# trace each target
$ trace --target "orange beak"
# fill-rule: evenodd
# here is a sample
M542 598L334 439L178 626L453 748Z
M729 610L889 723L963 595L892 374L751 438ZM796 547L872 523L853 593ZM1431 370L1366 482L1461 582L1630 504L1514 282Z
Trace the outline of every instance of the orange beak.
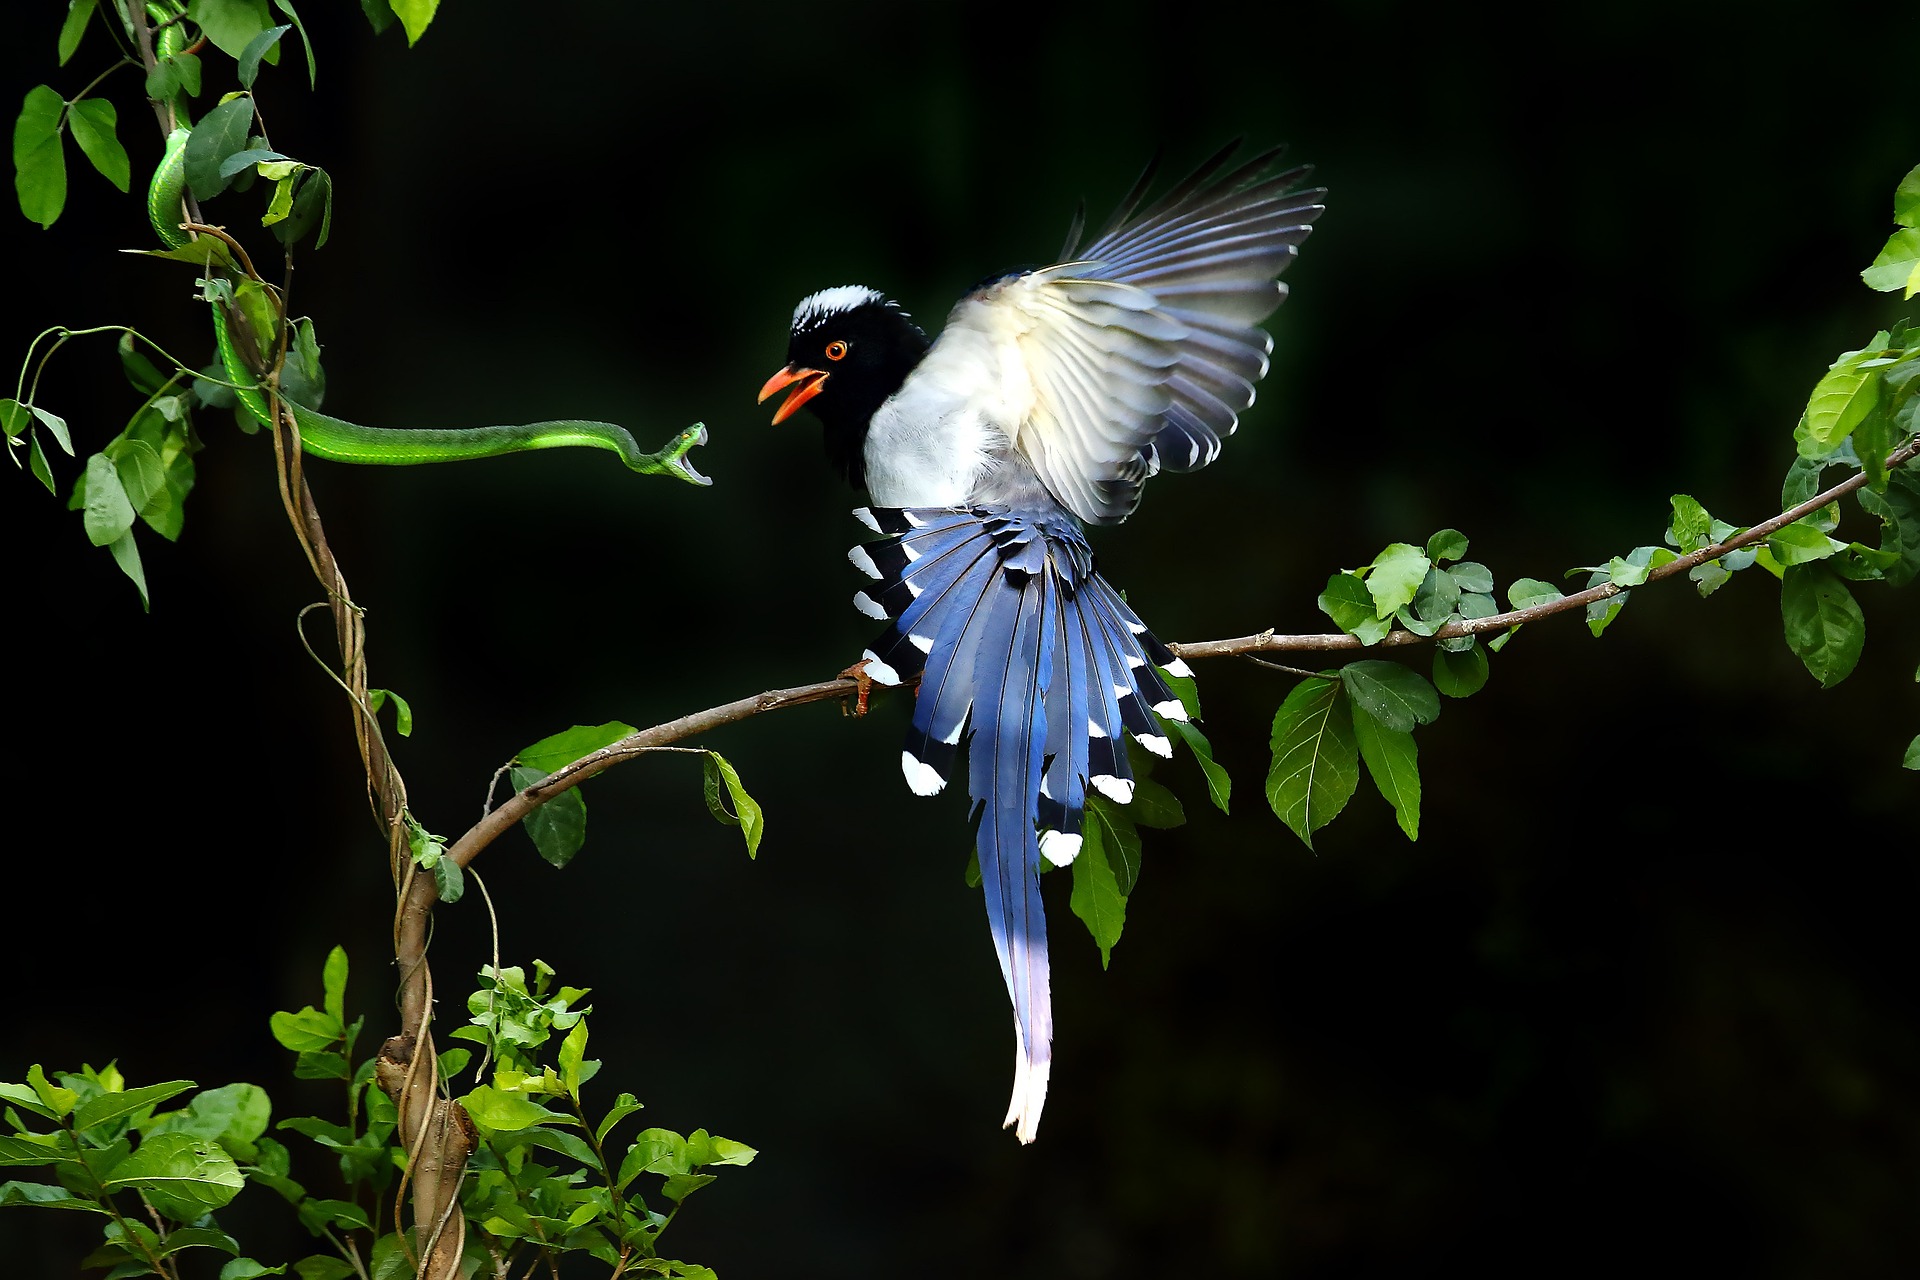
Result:
M790 365L771 376L760 390L756 403L763 403L776 393L791 386L791 390L772 418L773 425L781 423L822 390L829 375L823 371Z

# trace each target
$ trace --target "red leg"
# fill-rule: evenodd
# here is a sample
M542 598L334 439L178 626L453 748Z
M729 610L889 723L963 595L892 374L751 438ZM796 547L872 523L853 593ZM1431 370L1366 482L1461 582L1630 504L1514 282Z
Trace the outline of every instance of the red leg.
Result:
M856 694L850 710L845 702L842 706L843 714L850 714L857 717L867 714L869 698L873 682L865 673L869 660L862 659L838 674L839 678L852 679L856 684Z

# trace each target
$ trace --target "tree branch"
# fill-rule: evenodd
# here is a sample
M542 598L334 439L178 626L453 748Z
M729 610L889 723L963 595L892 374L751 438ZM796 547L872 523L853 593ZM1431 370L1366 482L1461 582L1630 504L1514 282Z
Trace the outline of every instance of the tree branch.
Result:
M793 706L854 697L860 688L853 678L844 678L765 692L644 729L569 764L519 792L491 811L449 847L446 855L463 868L512 825L549 800L617 764L753 716ZM1168 648L1180 658L1247 656L1272 652L1323 652L1404 646L1499 630L1586 607L1631 589L1607 583L1542 604L1486 617L1450 623L1426 637L1398 628L1370 647L1346 633L1285 635L1269 630L1249 637L1169 644ZM1647 583L1675 576L1757 542L1864 485L1867 476L1863 471L1796 506L1721 542L1681 556L1648 572ZM1887 456L1888 470L1907 464L1920 452L1920 438L1915 438ZM431 878L422 876L415 887L423 897L422 914L431 907L434 891Z

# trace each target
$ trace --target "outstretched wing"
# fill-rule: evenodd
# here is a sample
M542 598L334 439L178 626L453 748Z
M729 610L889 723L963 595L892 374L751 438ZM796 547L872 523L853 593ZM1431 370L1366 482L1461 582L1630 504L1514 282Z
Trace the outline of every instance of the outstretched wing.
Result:
M1277 281L1323 209L1324 188L1296 189L1310 171L1303 167L1276 172L1278 149L1231 166L1236 143L1219 152L1179 185L1143 210L1138 207L1152 174L1150 169L1104 229L1071 261L994 281L959 302L924 365L937 373L944 350L975 361L982 339L995 351L1008 421L995 423L1057 499L1088 523L1118 523L1136 509L1143 481L1160 470L1193 471L1212 461L1267 370L1271 339L1258 325L1284 300L1287 286Z

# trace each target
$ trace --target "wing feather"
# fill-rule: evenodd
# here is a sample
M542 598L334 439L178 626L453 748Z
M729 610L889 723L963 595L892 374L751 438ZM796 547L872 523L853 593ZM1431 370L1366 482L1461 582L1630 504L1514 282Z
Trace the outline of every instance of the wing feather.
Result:
M1086 522L1114 524L1133 512L1145 480L1160 470L1192 471L1211 462L1254 397L1254 385L1268 372L1271 338L1258 326L1287 296L1277 277L1288 267L1321 211L1322 189L1298 189L1310 171L1303 167L1273 173L1280 152L1272 149L1235 165L1236 144L1222 149L1159 199L1141 208L1152 174L1151 166L1092 242L1064 263L998 279L960 301L922 366L941 371L949 361L976 360L983 344L999 356L993 394L980 398L986 415L1059 502Z

